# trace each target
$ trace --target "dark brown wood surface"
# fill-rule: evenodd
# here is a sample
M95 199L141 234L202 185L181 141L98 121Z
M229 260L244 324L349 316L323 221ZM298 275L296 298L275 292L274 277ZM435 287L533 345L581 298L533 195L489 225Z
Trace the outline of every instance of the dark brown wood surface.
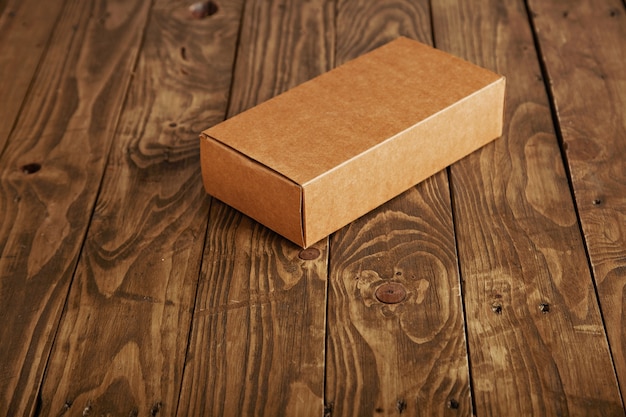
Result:
M4 148L21 108L43 54L49 46L50 35L57 22L65 0L52 0L46 3L46 7L41 7L41 2L36 0L8 0L0 2L0 71L0 114L2 118L0 125L0 151Z
M49 355L69 289L74 281L77 261L91 217L109 150L139 49L151 1L135 0L108 9L105 2L68 1L59 18L18 119L0 159L0 209L2 216L0 231L0 315L4 322L0 332L1 375L0 380L0 415L19 415L33 413Z
M626 70L624 65L626 54L626 16L622 1L544 3L531 0L530 7L541 49L541 55L552 90L557 118L557 129L561 135L582 228L586 242L618 377L621 382L622 396L626 395L626 341L623 297L626 286L626 121ZM555 34L554 27L561 29Z
M434 9L435 37L438 47L505 75L507 79L505 135L451 167L460 266L464 282L464 295L476 409L479 415L612 415L623 410L601 317L551 116L526 10L522 3L483 2L478 9L473 1L452 1L438 2ZM450 22L467 22L461 30ZM496 53L486 52L484 45L489 45ZM570 347L585 346L584 350Z
M224 5L219 13L203 21L192 20L184 5L158 1L151 9L141 51L107 165L96 206L58 334L65 343L57 343L51 355L41 397L41 410L44 415L57 413L65 408L87 410L95 415L147 415L156 409L165 415L175 415L179 396L200 265L210 200L196 179L200 176L197 131L205 124L216 123L225 117L241 4L234 2ZM203 72L210 64L217 73L208 83Z
M205 2L207 16L192 16L189 2L166 0L57 0L46 2L0 0L0 416L160 416L361 416L365 415L458 416L623 416L626 357L623 314L626 261L626 117L626 4L619 0L504 0L383 0L245 0ZM200 176L198 132L401 35L425 42L507 76L507 98L504 136L304 251L203 192Z
M213 201L209 217L209 224L179 411L180 416L203 415L227 416L266 415L321 416L323 412L325 322L327 274L327 245L325 240L306 250L314 256L301 256L299 248L220 202ZM333 4L322 0L285 2L279 1L254 0L246 2L241 22L240 35L228 114L232 116L285 90L324 72L331 68L334 35Z

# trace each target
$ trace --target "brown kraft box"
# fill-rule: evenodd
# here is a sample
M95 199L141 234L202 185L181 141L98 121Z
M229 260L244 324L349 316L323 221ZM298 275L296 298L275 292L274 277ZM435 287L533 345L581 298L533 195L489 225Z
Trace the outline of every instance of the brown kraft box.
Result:
M504 77L443 52L406 38L399 38L391 42L206 130L201 135L201 164L204 187L208 193L254 219L302 247L306 247L318 241L496 138L502 134L505 81Z

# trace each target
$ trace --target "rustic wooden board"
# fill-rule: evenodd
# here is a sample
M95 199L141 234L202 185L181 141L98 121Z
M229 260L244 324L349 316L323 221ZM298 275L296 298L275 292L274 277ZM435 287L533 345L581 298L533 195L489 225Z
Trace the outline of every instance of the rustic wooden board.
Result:
M296 2L248 0L241 33L237 34L244 0L217 4L217 14L202 20L187 20L187 3L163 1L0 0L0 343L0 415L357 415L624 415L605 339L608 335L622 389L626 384L626 355L622 316L626 267L624 141L625 2L619 0L474 2L445 0L432 2L436 45L508 75L506 137L452 168L454 218L451 214L446 174L439 174L336 234L329 249L324 241L304 253L265 228L202 193L197 164L197 132L222 119L228 106L230 116L401 34L429 42L431 29L427 2L322 0ZM409 289L408 301L382 306L373 292L386 277ZM471 404L459 292L465 293L475 406ZM324 368L324 299L329 282L328 369ZM462 273L457 272L451 221L457 217ZM607 334L600 319L592 277L595 281ZM235 77L231 77L235 47L240 38ZM577 214L568 187L575 190Z
M327 409L333 416L390 415L404 414L429 416L442 415L469 416L472 412L462 307L447 174L443 171L334 234L330 244L330 288L329 292L326 394ZM343 0L339 4L337 22L337 59L339 63L355 57L400 35L431 43L428 2L391 1L375 2ZM406 293L405 301L389 304L379 301L375 291L391 290L389 296Z
M113 134L135 62L150 2L137 0L120 3L68 1L52 36L49 48L33 83L33 94L29 94L0 161L0 257L0 316L4 319L0 332L0 415L21 415L31 413L52 343L93 207Z
M311 1L299 0L295 3L288 3L276 0L268 1L251 0L246 2L246 8L240 41L234 80L230 102L229 117L233 116L329 70L333 67L334 51L334 1L311 0Z
M8 0L0 3L0 75L0 116L2 120L0 124L0 155L4 147L21 108L41 58L47 47L50 35L57 22L58 17L66 1L62 0L45 1L45 7L40 0Z
M549 2L529 1L549 81L574 189L579 213L597 286L603 314L622 391L622 396L626 396L626 335L623 330L626 325L623 313L626 284L626 166L624 159L626 152L626 7L620 0L570 2L560 1Z
M624 415L611 359L569 187L557 141L525 7L523 2L484 1L478 8L475 2L450 0L433 4L436 44L440 47L507 76L507 104L504 137L452 167L453 197L471 357L471 371L477 415Z
M321 416L323 411L324 325L327 254L323 242L301 254L301 249L219 201L214 201L212 205L206 251L193 322L193 328L178 415L217 415L221 416L268 415ZM308 254L315 259L300 259Z
M214 201L211 207L208 232L178 415L219 415L223 416L266 415L322 416L323 412L324 361L327 255L325 240L303 253L291 243L222 203ZM321 0L284 2L280 1L250 0L246 2L242 24L229 112L231 116L329 69L332 65L334 30L333 3Z
M327 401L333 416L354 415L396 415L401 412L410 415L471 415L469 379L458 274L457 269L446 175L438 174L413 190L404 194L338 232L331 241L331 283L329 297L328 329ZM399 283L408 294L404 302L388 305L378 301L375 292L381 285L389 282Z
M241 2L225 2L214 14L203 19L193 19L184 3L162 0L153 4L142 48L119 126L90 228L76 274L42 389L41 410L44 415L55 414L65 409L86 410L95 415L175 415L177 406L200 266L210 200L203 190L200 177L198 133L205 125L222 120L225 116L242 6Z

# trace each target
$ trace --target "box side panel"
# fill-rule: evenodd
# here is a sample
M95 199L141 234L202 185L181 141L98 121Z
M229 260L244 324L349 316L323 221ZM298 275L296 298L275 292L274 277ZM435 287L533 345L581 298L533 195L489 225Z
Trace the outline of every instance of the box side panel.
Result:
M311 182L304 185L303 197L306 245L311 244L330 234L484 145L502 134L505 79L501 78L497 81L403 132Z
M201 145L201 164L204 187L207 193L231 206L299 245L304 247L301 209L301 187L288 179L257 162L250 159L229 147L203 134L200 139Z

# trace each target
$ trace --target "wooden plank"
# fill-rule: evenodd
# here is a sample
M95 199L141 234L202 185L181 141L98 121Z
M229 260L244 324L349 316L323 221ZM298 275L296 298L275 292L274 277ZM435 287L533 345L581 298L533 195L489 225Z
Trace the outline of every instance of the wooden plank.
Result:
M326 239L301 255L300 249L271 231L219 202L214 201L211 208L208 232L178 415L218 415L222 416L267 415L321 416L323 412L325 310L327 262ZM284 2L280 1L252 0L246 3L242 24L229 115L233 115L329 69L332 65L334 25L332 2L321 0Z
M198 132L207 124L216 123L225 117L240 18L243 2L223 2L214 14L203 19L193 19L184 3L158 0L151 10L144 41L117 133L92 221L51 357L41 395L41 415L53 415L65 411L78 414L88 409L90 415L175 415L178 402L210 201L203 189L200 177Z
M620 0L570 2L560 1L545 2L533 1L529 3L551 89L580 217L596 282L604 318L623 398L626 394L626 335L622 330L626 324L624 320L624 291L626 287L626 174L624 160L626 152L626 72L623 67L626 60L626 8Z
M229 112L230 117L271 98L316 76L333 68L334 52L334 2L312 1L298 0L298 4L289 4L276 0L269 2L254 0L247 3L242 30Z
M459 282L455 256L453 230L445 172L441 173L355 222L336 234L331 241L331 283L329 297L328 329L327 401L333 416L355 415L396 415L401 412L410 415L471 415L470 389ZM408 296L402 303L387 305L376 298L376 289L389 282L399 283Z
M38 0L8 0L0 3L0 75L0 98L0 113L2 121L0 125L0 155L4 148L11 130L15 122L39 63L47 47L49 37L56 23L60 12L65 4L65 0L46 1L45 6Z
M390 415L406 414L416 416L470 415L472 410L462 308L447 173L443 171L341 230L332 237L329 299L326 396L327 408L333 416ZM338 62L346 61L398 36L403 35L431 43L428 2L393 1L373 2L344 0L339 5L337 42ZM386 288L390 296L407 294L401 302L386 305L384 295L375 293Z
M327 255L323 241L301 255L313 254L314 260L300 259L301 249L219 201L212 204L206 251L194 317L192 334L178 415L217 415L221 416L266 415L322 416L323 411L324 327Z
M52 343L93 207L113 134L135 62L150 2L137 0L122 3L68 1L50 41L50 45L29 95L0 162L0 255L0 316L3 320L0 336L0 415L21 415L31 413Z
M479 5L467 0L449 0L432 4L436 43L439 47L507 76L507 105L504 137L454 165L451 171L460 263L463 280L472 378L477 415L586 415L623 415L623 409L574 207L552 121L524 2L485 1Z

